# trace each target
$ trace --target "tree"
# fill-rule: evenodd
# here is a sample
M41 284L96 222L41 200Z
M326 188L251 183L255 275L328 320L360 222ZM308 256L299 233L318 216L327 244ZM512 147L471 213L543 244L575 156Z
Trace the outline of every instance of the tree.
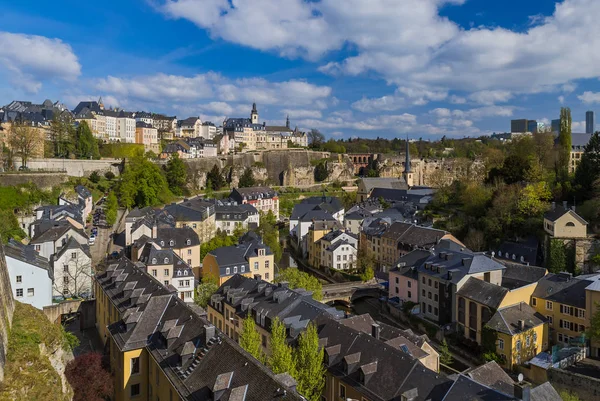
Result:
M282 255L282 251L281 246L279 240L279 233L276 226L277 222L275 216L270 209L266 214L262 212L260 213L259 222L259 227L255 230L261 237L264 244L270 248L274 255L275 264L281 260Z
M256 330L256 326L253 318L251 314L250 314L244 319L243 324L242 331L239 338L240 344L241 347L261 362L264 362L265 358L262 348L262 343L261 334Z
M538 216L544 213L547 209L548 202L551 198L552 194L546 182L540 181L542 182L533 183L526 186L522 189L518 202L518 209L521 214L529 216Z
M327 164L325 161L321 161L315 166L314 175L315 181L320 182L324 181L328 178L329 174L328 167L327 169Z
M18 124L15 123L11 128L9 140L9 144L14 154L20 157L22 166L26 166L29 159L32 155L38 145L39 141L42 140L37 129L31 126Z
M76 133L76 137L75 152L77 157L83 159L99 159L100 155L98 147L98 143L87 123L88 122L82 121L77 128Z
M205 198L209 199L213 197L214 195L213 187L210 178L206 180L206 183L204 193Z
M238 187L242 188L247 187L252 187L256 185L256 182L253 176L252 168L246 167L241 177L240 176Z
M99 171L94 171L90 174L89 179L92 183L93 183L97 184L100 180L101 178L99 173L97 172Z
M304 396L308 401L319 401L325 384L325 376L326 370L323 362L324 354L324 348L319 346L319 339L316 327L311 323L304 332L301 333L299 339L295 355L297 376L296 374L298 392Z
M105 214L106 218L107 225L113 226L116 222L118 207L118 201L116 195L111 191L107 197L106 204L106 210Z
M439 350L439 354L440 362L445 365L448 366L452 364L453 362L453 358L446 340L447 339L443 339L441 346Z
M219 233L221 234L215 236L208 241L201 244L200 255L200 260L203 260L207 253L215 249L222 247L236 245L237 238L233 236L228 236L224 233Z
M600 177L600 132L595 132L586 146L580 162L577 167L574 180L579 191L578 193L586 199L590 199L596 195L596 190L595 185Z
M308 139L309 147L316 148L318 147L324 142L325 138L323 134L317 129L312 129L307 133Z
M25 232L21 228L18 221L17 217L14 213L14 210L8 209L0 209L0 237L3 243L7 243L9 239L13 238L18 241L19 241L26 237Z
M217 278L212 276L204 276L201 283L196 287L194 300L196 304L206 309L212 295L217 291L219 287Z
M570 108L566 107L562 107L560 113L560 132L558 138L558 156L556 176L557 176L557 181L562 182L567 182L569 177L569 170L570 156L572 148L571 127L572 121Z
M360 275L361 279L363 282L367 282L373 279L374 277L374 272L372 268L370 267L366 267L362 272Z
M186 189L187 175L187 169L184 162L180 159L178 154L174 153L171 157L166 166L166 177L169 188L173 194L180 196L184 194Z
M52 150L54 157L61 158L66 158L74 151L75 133L72 119L69 113L55 114L50 124L50 135L52 146Z
M129 162L126 166L119 185L118 186L118 193L121 204L125 208L153 206L170 201L171 194L166 180L159 167L148 160L144 157L143 153L137 153Z
M308 291L311 291L314 299L320 301L322 298L322 284L317 278L307 273L300 271L296 268L286 268L288 269L281 270L274 280L276 282L288 282L290 288L294 289L297 288L303 288Z
M208 174L207 175L207 183L211 182L211 185L212 189L216 191L218 190L225 185L225 181L219 167L215 164Z
M111 171L107 171L104 175L107 180L113 180L115 178L115 174Z
M91 293L92 267L90 258L81 250L77 249L72 252L69 250L66 251L63 259L59 259L54 262L58 265L62 261L60 272L61 277L57 277L54 281L54 290L63 295L63 298L77 298L88 297Z
M295 367L292 348L288 345L286 328L283 322L277 317L271 323L270 354L268 361L268 365L274 374L287 373L294 377L296 376Z
M563 401L582 401L577 395L577 394L568 390L561 390L559 394Z
M110 372L103 368L102 363L102 354L95 352L90 352L76 357L66 365L65 375L74 392L73 401L104 401L113 395L113 381Z
M565 245L562 240L556 239L551 239L548 254L548 261L547 265L550 272L555 273L566 271L567 267L567 254Z

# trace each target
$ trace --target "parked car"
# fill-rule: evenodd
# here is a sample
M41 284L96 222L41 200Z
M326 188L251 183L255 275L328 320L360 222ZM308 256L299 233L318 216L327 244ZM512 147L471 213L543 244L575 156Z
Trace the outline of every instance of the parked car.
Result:
M26 166L23 165L19 167L18 170L19 171L29 171L29 168Z
M93 245L95 242L96 237L92 235L92 236L89 237L88 242L89 245Z

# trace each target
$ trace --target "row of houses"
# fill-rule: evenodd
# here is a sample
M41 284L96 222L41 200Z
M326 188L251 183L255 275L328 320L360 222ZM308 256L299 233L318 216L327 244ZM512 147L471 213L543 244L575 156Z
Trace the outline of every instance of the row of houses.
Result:
M85 230L87 218L93 207L92 195L88 189L78 185L70 196L61 193L57 205L40 206L31 214L19 213L22 228L28 235L31 240L26 244L10 239L5 248L8 271L15 299L41 309L45 306L52 305L53 301L77 297L87 298L92 296L92 263L88 236Z
M251 318L255 321L263 349L268 353L272 321L277 318L285 324L289 343L294 347L300 334L310 324L315 325L319 338L319 348L324 350L325 385L320 399L329 401L352 399L368 401L407 400L506 400L559 401L560 397L548 382L534 388L526 382L515 383L494 361L454 376L439 372L439 356L425 335L417 335L409 330L400 330L374 320L368 315L346 317L344 313L313 300L311 294L301 289L292 290L284 283L270 284L257 275L252 279L235 274L212 297L207 311L182 301L153 277L124 257L95 276L97 329L110 355L110 364L115 380L114 400L157 399L182 400L297 400L305 399L296 391L296 382L287 372L276 375L238 346L243 319Z

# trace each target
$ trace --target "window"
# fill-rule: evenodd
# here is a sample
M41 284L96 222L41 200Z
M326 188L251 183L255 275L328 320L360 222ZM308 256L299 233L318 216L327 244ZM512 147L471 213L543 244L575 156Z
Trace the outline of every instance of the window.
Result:
M185 280L185 286L189 286L190 284L190 280Z
M77 254L76 252L72 252L71 255L71 259L75 259L77 258Z
M63 272L69 272L69 266L70 265L67 264L63 265Z
M526 347L530 347L531 343L531 339L529 335L527 335L526 338Z
M553 323L553 317L548 315L546 317L547 319L549 324L552 325Z
M585 310L581 309L578 309L577 312L577 316L582 319L586 318L585 317Z
M437 316L438 316L438 309L436 306L434 309L434 315Z
M21 283L22 281L22 276L18 275L20 276L16 276L16 281L17 283Z
M517 352L521 352L521 350L522 344L520 339L518 340L517 340L516 344L516 348Z
M35 251L38 251L38 253L41 249L41 245L35 245Z
M504 350L504 341L503 339L499 339L498 346L498 347L500 350Z
M428 285L431 286L432 284L432 280L430 279L428 279Z
M164 285L167 286L169 285L169 280L164 280Z
M164 269L164 274L165 276L169 276L169 269Z
M425 297L426 296L426 292L423 288L422 290L422 296Z
M16 297L23 297L23 289L16 289Z
M537 299L534 297L532 297L532 306L537 306Z
M548 310L552 310L553 308L553 303L550 301L546 301L546 309Z
M228 266L226 269L226 275L229 275L230 273L230 269Z
M241 266L241 273L244 273L245 271L245 267L243 266Z
M259 268L259 262L254 262L254 270L258 270Z
M132 384L130 388L130 393L131 397L139 396L140 394L140 384Z
M409 299L413 297L412 296L411 291L408 291L408 297Z
M396 285L395 289L395 293L398 294L399 294L399 289Z
M28 288L27 292L28 296L34 296L34 288Z
M157 269L153 269L152 272L152 274L155 278L157 275Z
M156 258L152 258L152 264L156 264L157 263L157 259Z
M265 273L265 279L268 280L269 280L269 273L267 273L269 272Z
M268 269L269 267L269 261L265 261L265 268Z
M191 259L187 259L187 264L190 265L192 264L192 260Z
M434 301L436 301L437 303L438 299L438 294L434 294Z
M139 374L140 372L140 358L138 357L136 357L131 359L131 375Z
M436 280L434 283L434 286L437 290L438 286L438 282Z
M65 277L67 276L63 277L63 280L64 284L68 284L69 282L69 277Z
M411 288L411 281L407 281L407 287L410 288Z
M428 312L431 313L432 313L432 306L430 305L428 305Z
M533 336L533 342L535 346L537 342L537 332L534 331Z
M234 274L237 274L238 270L238 267L236 266L234 266L233 271Z
M339 394L340 398L344 399L345 401L346 397L346 389L344 385L340 384L339 387Z
M169 261L168 257L165 257L164 259L164 263L167 264L169 263Z
M431 299L432 297L432 293L430 292L428 292L428 298Z
M399 283L399 279L397 276L395 279L395 283L398 284Z
M426 281L425 277L422 277L422 282L424 285Z
M191 255L192 254L192 250L190 249L188 249L187 252L188 255Z

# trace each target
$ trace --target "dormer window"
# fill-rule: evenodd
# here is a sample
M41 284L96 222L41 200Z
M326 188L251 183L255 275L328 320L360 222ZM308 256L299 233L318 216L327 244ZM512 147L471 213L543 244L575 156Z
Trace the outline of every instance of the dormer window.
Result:
M164 263L167 264L169 263L169 261L168 257L165 257L164 259Z
M187 239L186 242L187 245L191 245L191 240L189 239Z
M157 259L156 258L152 258L152 264L156 264L157 263Z
M258 255L260 256L264 256L265 254L265 250L263 249L259 249L258 251Z
M164 246L164 241L161 240L160 243L161 246Z
M171 245L169 246L174 246L174 241L172 240L170 240L169 244Z
M182 273L179 269L179 271L177 271L177 275L180 276L182 275Z

